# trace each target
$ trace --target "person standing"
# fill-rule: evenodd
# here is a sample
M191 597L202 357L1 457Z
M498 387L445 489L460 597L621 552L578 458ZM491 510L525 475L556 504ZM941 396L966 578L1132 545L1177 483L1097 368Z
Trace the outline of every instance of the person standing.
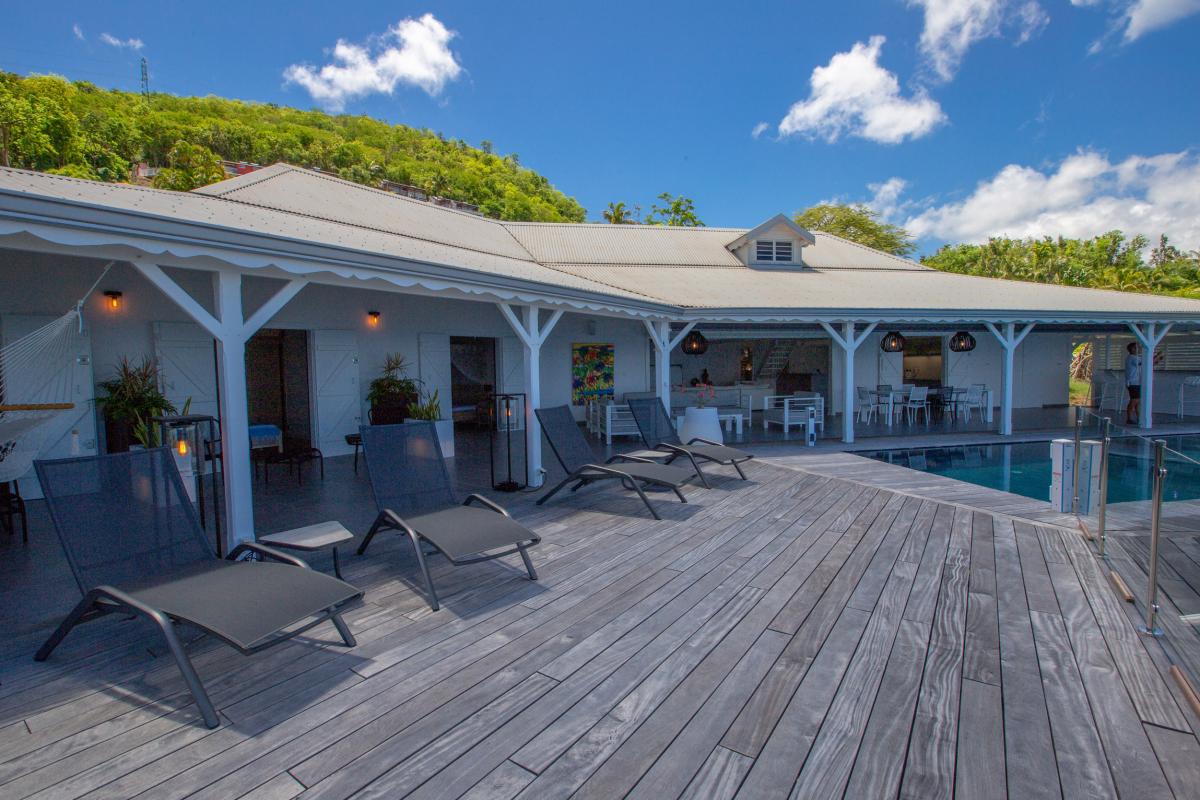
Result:
M1140 412L1140 395L1142 379L1143 360L1138 351L1138 345L1131 341L1127 346L1127 353L1124 364L1125 383L1129 398L1126 410L1126 425L1137 425Z

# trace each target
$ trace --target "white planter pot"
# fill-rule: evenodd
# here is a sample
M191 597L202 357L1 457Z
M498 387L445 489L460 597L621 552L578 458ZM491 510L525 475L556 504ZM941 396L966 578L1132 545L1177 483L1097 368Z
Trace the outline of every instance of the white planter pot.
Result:
M716 407L686 407L683 422L678 433L681 440L686 444L696 437L720 443L724 441Z
M441 449L444 458L453 458L455 455L453 420L445 419L447 420L439 420L434 423ZM408 418L404 421L408 423L425 421Z

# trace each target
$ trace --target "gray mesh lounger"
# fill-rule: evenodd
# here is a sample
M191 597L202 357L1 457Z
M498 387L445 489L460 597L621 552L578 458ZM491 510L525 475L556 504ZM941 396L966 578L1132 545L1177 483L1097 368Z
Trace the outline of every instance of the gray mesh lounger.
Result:
M680 456L687 456L706 489L711 487L701 469L697 459L734 467L742 479L747 480L740 464L755 457L750 453L712 441L696 438L686 444L681 441L659 398L629 398L628 403L644 443L650 450L665 451L667 465Z
M209 728L217 727L220 720L176 634L175 622L189 623L248 656L330 620L348 648L356 644L340 613L363 593L348 583L312 570L303 561L255 542L238 544L224 561L217 556L200 525L169 450L157 449L117 454L34 462L56 531L78 586L85 596L34 656L44 662L75 625L113 613L141 615L157 626ZM247 551L274 561L233 561Z
M360 429L365 460L379 514L356 552L361 556L379 530L400 530L410 538L427 588L431 608L436 611L440 606L421 544L427 542L456 566L484 561L519 553L531 580L537 580L537 575L526 549L542 541L536 534L513 520L503 508L478 494L472 494L460 505L456 502L433 422L413 422L404 424L364 426ZM477 503L485 508L470 507Z
M567 477L539 499L537 505L543 504L568 484L575 483L570 491L575 491L591 483L606 480L619 480L624 487L636 492L656 520L661 518L643 491L643 485L663 486L673 490L681 502L686 503L681 487L692 479L693 473L681 468L657 463L647 459L626 455L615 455L603 465L595 463L595 457L568 407L562 406L535 410L552 450L563 468L568 473Z

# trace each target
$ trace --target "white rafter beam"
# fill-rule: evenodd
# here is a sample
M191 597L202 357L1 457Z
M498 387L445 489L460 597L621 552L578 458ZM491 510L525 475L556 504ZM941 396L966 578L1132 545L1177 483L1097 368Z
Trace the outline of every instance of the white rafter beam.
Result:
M175 281L171 278L156 264L134 261L133 264L144 276L170 299L180 306L183 310L215 338L224 339L227 333L222 323L205 309Z
M270 298L265 302L247 319L242 327L242 337L247 340L264 325L302 290L308 283L308 279L293 279L286 284Z

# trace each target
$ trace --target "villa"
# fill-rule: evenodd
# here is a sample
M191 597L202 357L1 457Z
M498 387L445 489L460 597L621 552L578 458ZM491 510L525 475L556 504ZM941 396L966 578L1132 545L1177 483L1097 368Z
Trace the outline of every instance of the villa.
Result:
M1122 602L1073 517L1036 502L834 452L861 443L971 434L989 442L1070 427L1069 370L1075 346L1090 341L1098 355L1094 399L1104 409L1124 407L1119 367L1128 341L1160 354L1143 376L1140 428L1192 431L1183 401L1197 364L1200 301L947 274L775 216L752 229L505 222L278 163L185 194L0 168L0 341L8 345L86 298L83 344L69 362L70 420L44 457L106 453L96 387L123 360L156 362L168 400L221 422L208 459L221 461L220 548L331 518L362 535L376 514L355 438L372 420L368 392L390 354L402 354L426 395L440 397L457 487L490 492L497 394L519 403L520 483L532 489L564 477L534 412L568 404L601 458L641 447L624 402L654 396L685 422L710 383L726 443L756 452L746 476L714 466L712 489L687 488L687 503L661 503L663 520L650 520L635 497L588 490L537 507L534 493L491 494L542 538L532 551L541 579L528 582L518 560L433 569L446 607L426 608L407 545L396 536L342 565L366 603L346 616L359 645L343 651L320 631L246 661L201 640L194 650L224 727L205 730L166 654L131 625L105 622L77 631L46 664L28 660L52 623L79 600L45 510L30 502L31 544L5 563L6 642L0 649L0 793L7 797L402 797L1072 797L1189 797L1200 791L1200 701L1171 670L1200 664L1178 595L1171 594L1167 643L1136 636L1134 605ZM327 478L309 463L259 476L252 431L266 422L329 459ZM577 386L583 344L608 360L597 387ZM1200 586L1192 545L1179 544L1173 586ZM1132 554L1112 567L1131 581L1142 572ZM32 474L20 486L27 501L42 496Z

